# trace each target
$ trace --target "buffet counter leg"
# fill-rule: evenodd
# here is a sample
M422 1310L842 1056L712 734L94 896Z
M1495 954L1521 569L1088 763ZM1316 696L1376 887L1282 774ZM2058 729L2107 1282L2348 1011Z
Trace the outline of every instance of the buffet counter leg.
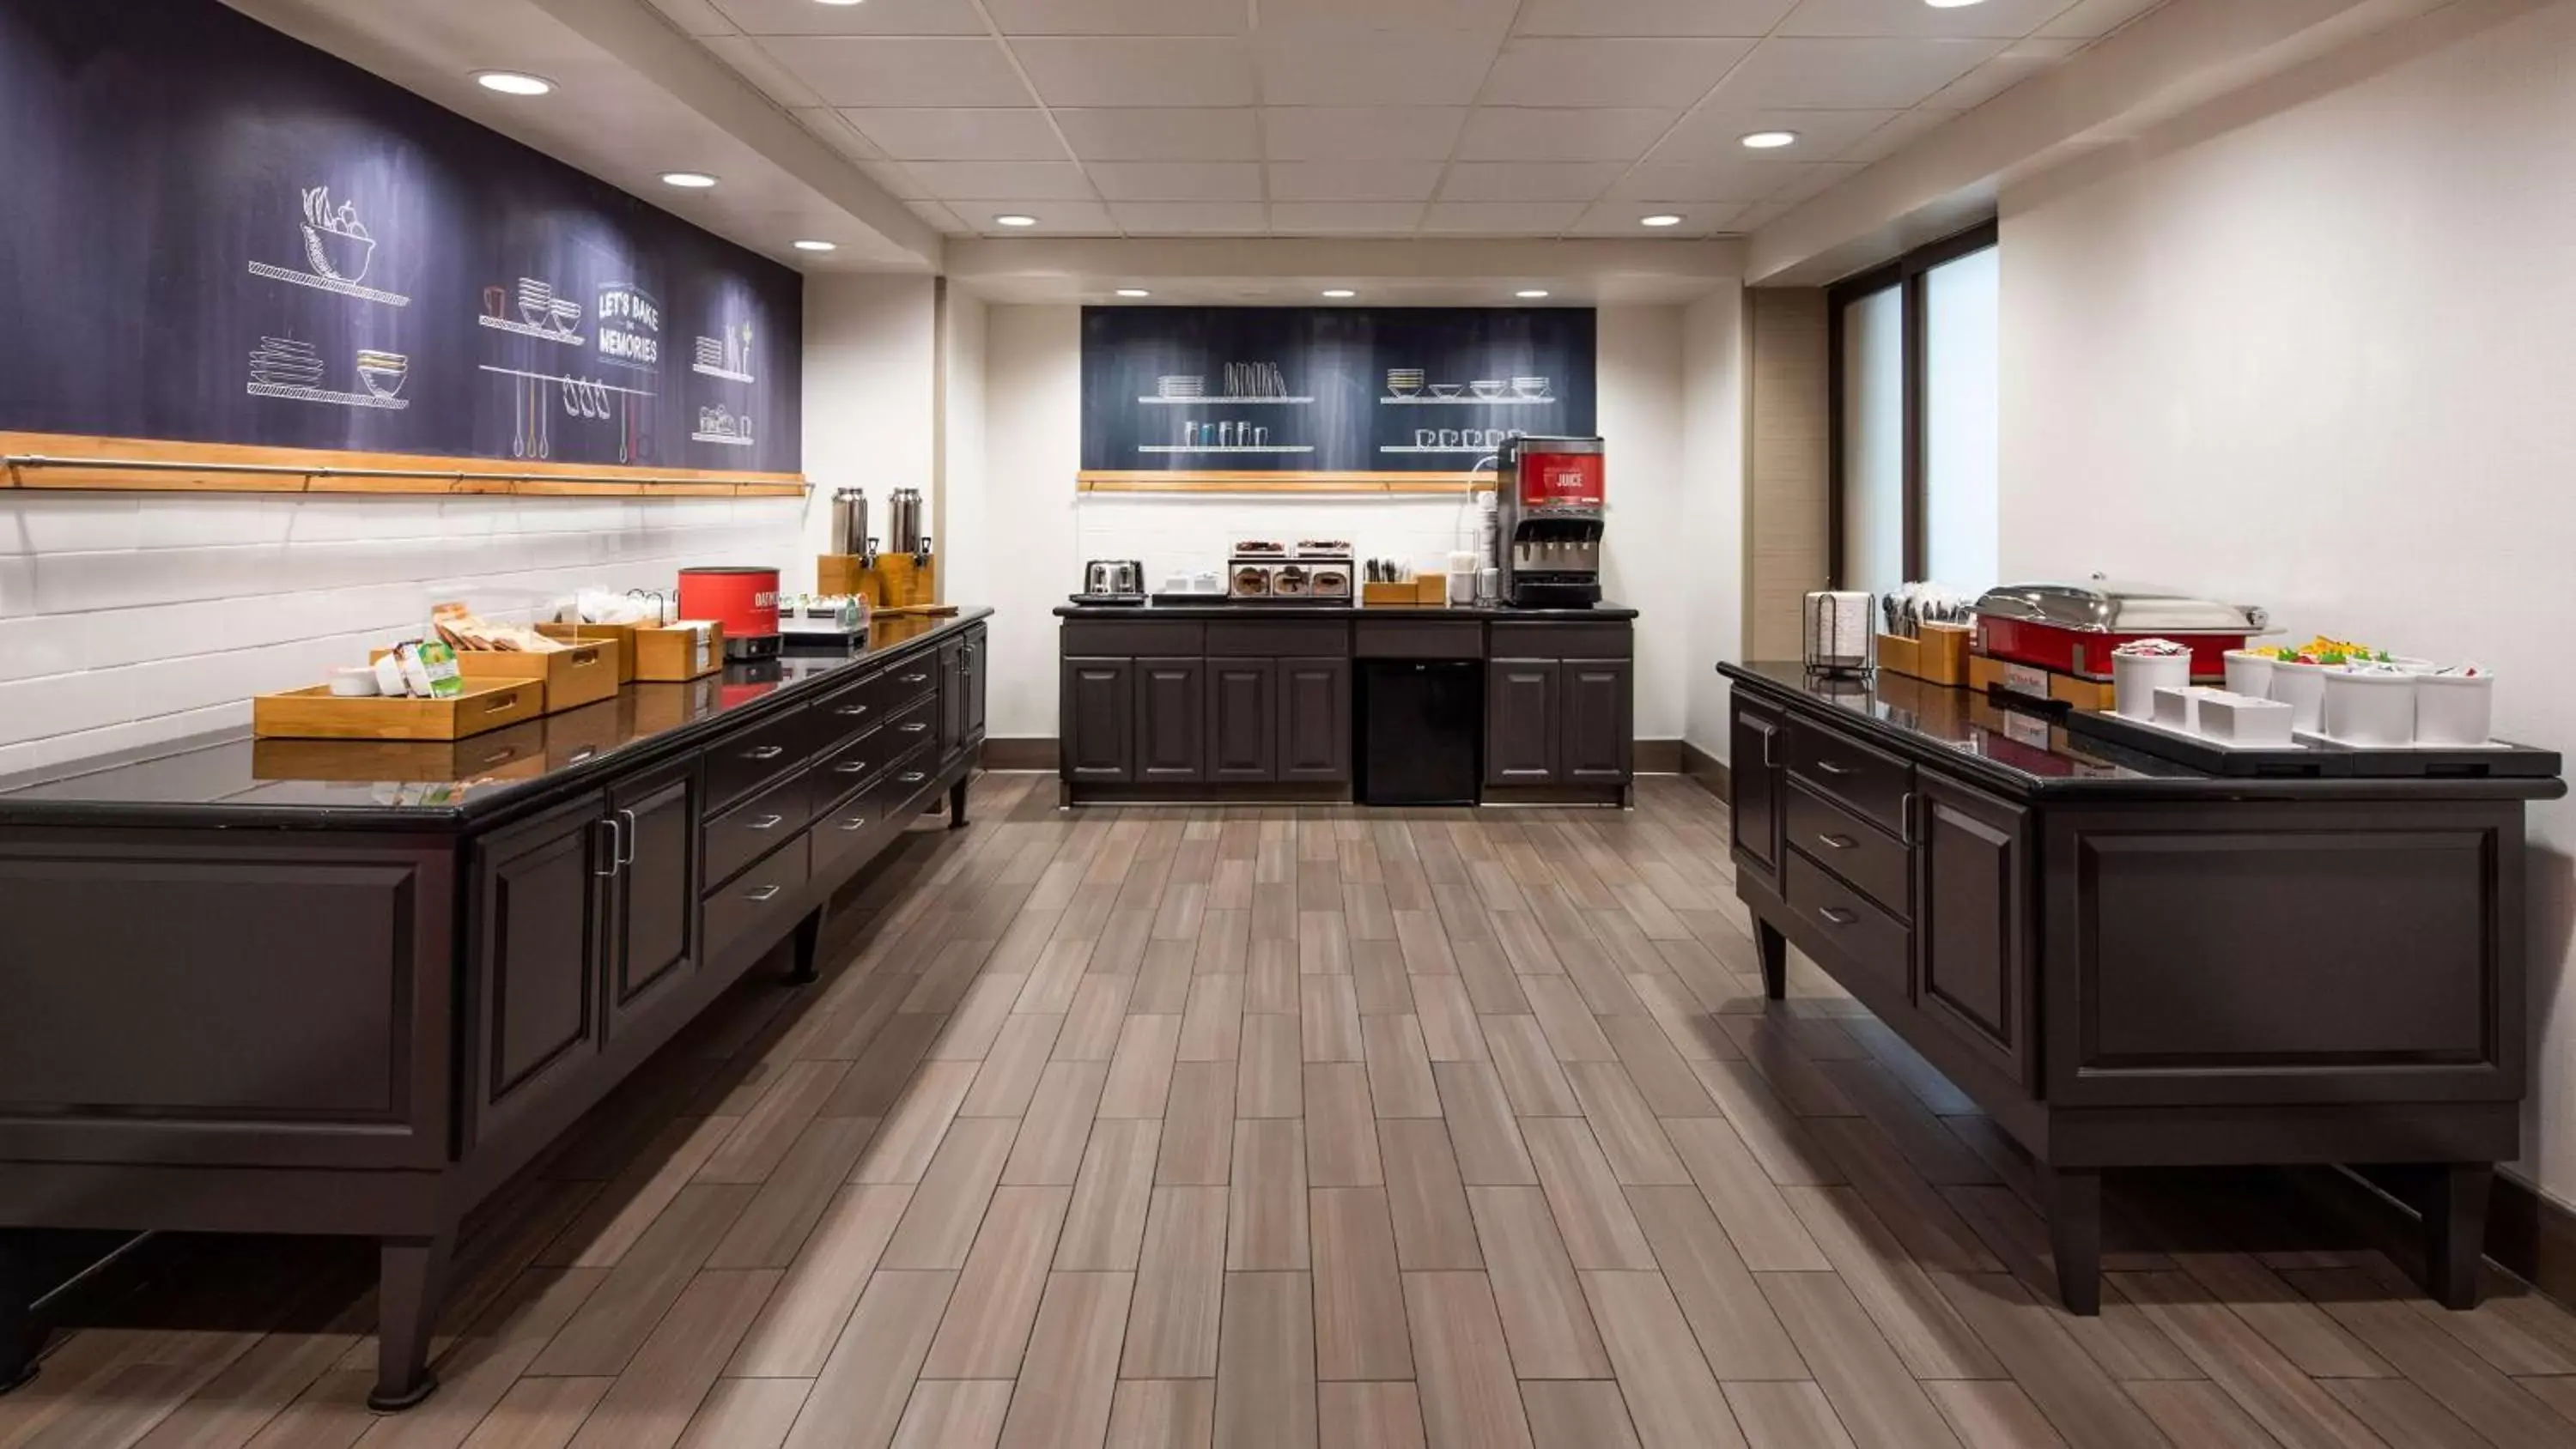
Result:
M818 905L800 921L794 931L792 965L785 979L791 985L811 984L819 977L819 953L829 910L828 901Z
M1758 915L1754 918L1756 943L1765 997L1771 1000L1784 1000L1786 991L1787 942L1784 934Z
M442 1304L454 1241L453 1229L428 1238L384 1238L380 1244L379 1347L376 1385L367 1397L367 1407L381 1413L397 1412L420 1404L438 1388L438 1379L428 1365L433 1328Z
M963 828L969 823L966 806L968 790L968 775L962 775L949 789L949 829Z
M2048 1168L2043 1185L2054 1267L2062 1302L2069 1312L2081 1316L2098 1316L2100 1309L2101 1209L2101 1175L2098 1169Z
M2432 1181L2433 1195L2423 1214L2426 1289L2431 1297L2448 1309L2464 1312L2477 1306L2488 1202L2494 1174L2490 1163L2445 1163L2435 1168Z
M0 1242L0 1394L5 1394L31 1380L37 1372L37 1356L45 1335L37 1322L33 1306L38 1293L32 1270L21 1252Z

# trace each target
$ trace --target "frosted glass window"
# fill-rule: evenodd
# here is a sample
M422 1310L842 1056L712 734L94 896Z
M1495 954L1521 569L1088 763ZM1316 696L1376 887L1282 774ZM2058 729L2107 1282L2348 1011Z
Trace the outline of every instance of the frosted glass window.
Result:
M1975 592L1999 583L1999 251L1989 248L1930 269L1925 275L1924 450L1927 566L1930 579Z
M1894 287L1852 301L1842 311L1842 538L1839 587L1885 593L1905 582L1905 502L1904 313L1902 288Z

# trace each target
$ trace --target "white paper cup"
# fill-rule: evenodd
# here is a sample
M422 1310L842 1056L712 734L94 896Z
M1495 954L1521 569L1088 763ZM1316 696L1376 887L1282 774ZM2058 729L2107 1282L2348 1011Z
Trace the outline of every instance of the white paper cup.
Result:
M2398 747L2410 745L2415 741L2417 675L2328 669L2323 674L2322 713L2323 733L2339 742L2357 746Z
M2324 666L2284 660L2275 662L2270 682L2269 697L2292 706L2294 730L2315 732L2321 727L2323 693L2326 670Z
M2246 650L2230 650L2224 656L2226 690L2260 699L2269 697L2275 662L2273 656L2256 654Z
M2458 746L2481 746L2490 742L2494 675L2473 676L2425 674L2414 676L2416 695L2415 739L2418 743Z
M2154 717L2154 696L2158 689L2187 689L2190 685L2191 657L2187 654L2160 656L2123 654L2115 652L2112 656L2115 712L2123 717L2151 721Z

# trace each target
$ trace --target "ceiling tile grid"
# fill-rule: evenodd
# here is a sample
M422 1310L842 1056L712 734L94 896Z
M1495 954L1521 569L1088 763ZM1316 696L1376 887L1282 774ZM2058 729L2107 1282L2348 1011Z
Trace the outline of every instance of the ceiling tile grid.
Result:
M1913 0L862 0L649 0L650 5L942 231L988 235L1354 235L1711 237L1760 225L2153 10L2163 0L1997 0L1941 8ZM1794 134L1786 148L1749 151L1741 138L1765 130ZM1641 232L1644 215L1678 214L1679 225ZM1002 227L1001 215L1037 217L1036 226Z

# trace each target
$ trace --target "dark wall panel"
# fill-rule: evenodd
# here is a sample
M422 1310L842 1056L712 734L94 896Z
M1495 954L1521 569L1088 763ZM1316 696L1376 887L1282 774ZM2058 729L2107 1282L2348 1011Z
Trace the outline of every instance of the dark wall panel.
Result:
M796 274L209 0L12 0L0 5L0 146L10 178L0 220L0 315L11 323L0 365L0 430L653 466L792 471L799 467L801 280Z
M1084 309L1083 466L1086 470L1464 472L1493 453L1506 433L1587 435L1595 429L1595 313L1589 309L1100 307ZM1472 385L1481 380L1494 397L1479 396Z

